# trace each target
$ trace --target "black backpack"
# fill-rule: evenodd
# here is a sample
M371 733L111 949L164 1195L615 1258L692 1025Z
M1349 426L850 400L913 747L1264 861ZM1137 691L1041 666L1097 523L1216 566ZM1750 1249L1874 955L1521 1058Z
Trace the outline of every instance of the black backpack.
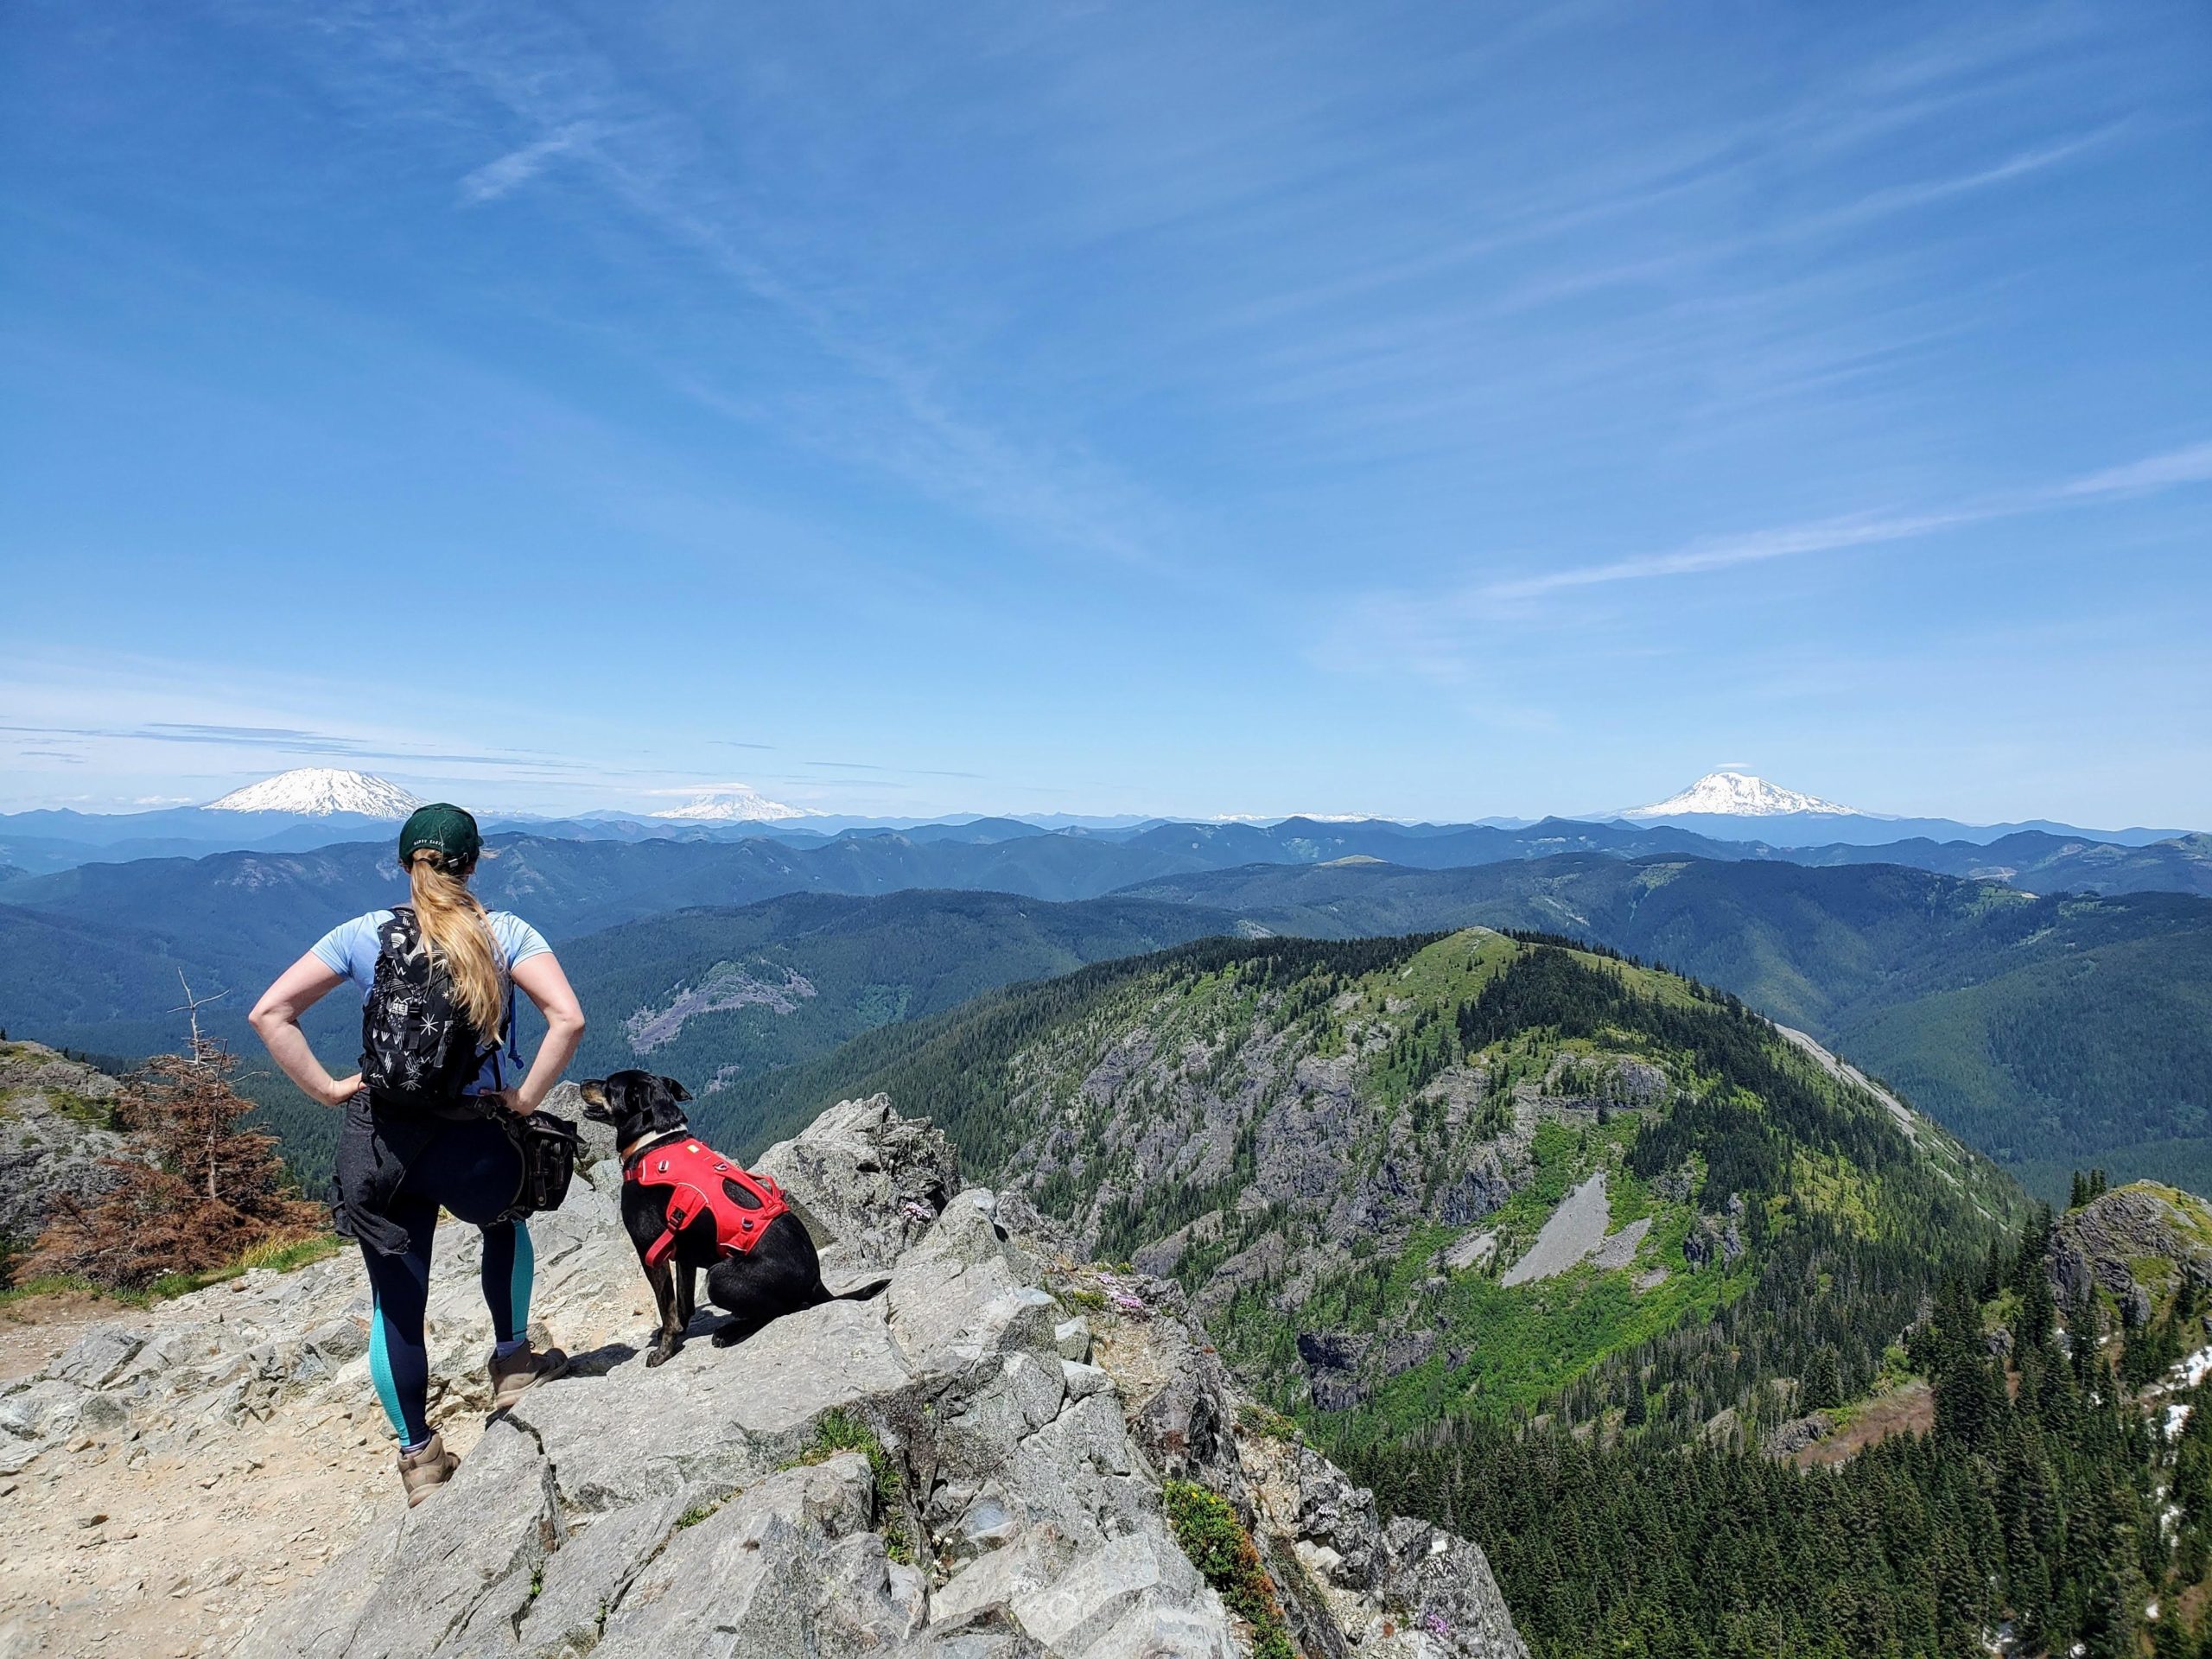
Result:
M380 929L373 982L363 1006L361 1072L365 1086L377 1103L448 1116L481 1115L463 1102L462 1090L477 1078L486 1055L498 1048L502 1033L480 1033L457 1000L448 970L424 946L412 907L398 906Z

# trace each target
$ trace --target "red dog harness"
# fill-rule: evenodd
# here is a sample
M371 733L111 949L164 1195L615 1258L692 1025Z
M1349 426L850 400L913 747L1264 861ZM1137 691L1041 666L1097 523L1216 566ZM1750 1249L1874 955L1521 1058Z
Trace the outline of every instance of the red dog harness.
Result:
M630 1163L625 1178L643 1186L669 1189L664 1231L644 1255L645 1268L654 1270L674 1251L679 1233L704 1210L714 1216L717 1245L723 1256L748 1253L775 1219L787 1212L788 1204L774 1179L756 1176L723 1159L699 1141L688 1138L648 1148Z

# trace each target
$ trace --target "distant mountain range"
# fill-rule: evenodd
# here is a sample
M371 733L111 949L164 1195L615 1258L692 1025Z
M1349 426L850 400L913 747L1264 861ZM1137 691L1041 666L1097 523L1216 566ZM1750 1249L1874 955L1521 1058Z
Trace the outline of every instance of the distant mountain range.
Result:
M873 1022L911 1014L955 992L1210 931L1238 931L1342 937L1405 933L1479 923L1568 932L1694 972L1880 1071L1916 1102L2047 1192L2073 1159L2211 1187L2212 902L2154 891L2042 899L1996 882L1876 862L1843 848L1832 865L1697 855L1698 839L1672 829L1555 825L1424 834L1390 825L1162 825L1124 838L1039 832L978 842L961 830L842 836L802 847L776 840L592 842L499 836L478 881L487 903L524 912L589 972L595 1056L638 1019L661 1036L630 1055L664 1052L693 1084L744 1079ZM0 888L0 1027L98 1052L132 1056L173 1046L181 971L200 994L228 990L233 1029L245 1001L336 920L400 899L404 883L382 840L314 850L91 864ZM813 926L849 939L830 1001L782 990L785 972L816 972L778 942ZM1039 900L1136 903L1137 910L1045 922ZM772 919L732 923L673 913L776 902ZM2088 844L2048 860L2136 861L2161 852ZM2212 849L2174 851L2188 880L2212 872ZM873 957L941 962L925 973L865 969ZM839 893L878 902L869 920L828 904ZM762 1014L782 1001L795 1023ZM344 1014L330 1032L346 1052Z
M1506 850L1499 835L1554 852L1575 845L1621 852L1696 851L1717 857L1786 857L1806 862L1842 862L1863 847L1890 861L1963 874L1978 856L1962 849L1989 847L1988 872L2032 885L2063 849L2017 840L2022 834L2130 849L2187 838L2184 831L2138 828L2097 831L2048 821L1987 826L1861 813L1742 772L1716 772L1661 803L1573 818L1488 819L1471 823L1411 823L1339 815L1211 820L1039 818L872 819L827 815L787 805L736 785L650 816L594 813L562 819L482 812L484 827L564 840L740 840L767 836L805 848L842 836L903 835L916 841L1002 842L1043 835L1126 842L1164 830L1268 831L1287 843L1306 838L1299 825L1344 841L1338 855L1357 852L1417 864L1466 863L1530 854ZM87 862L237 851L307 850L352 836L379 834L420 804L413 794L375 775L335 768L300 768L245 787L207 805L110 815L50 809L0 816L0 865L42 874ZM1402 858L1392 849L1413 838L1457 846L1472 855ZM1687 831L1694 840L1632 840L1669 830ZM2109 874L2123 886L2136 880L2121 861Z

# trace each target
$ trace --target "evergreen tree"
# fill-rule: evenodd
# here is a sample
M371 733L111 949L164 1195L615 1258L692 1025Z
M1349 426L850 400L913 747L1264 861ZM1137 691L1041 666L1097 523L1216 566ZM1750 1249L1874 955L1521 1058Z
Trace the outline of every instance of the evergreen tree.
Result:
M252 1107L231 1085L236 1058L195 1031L192 1053L158 1056L126 1085L117 1109L130 1155L105 1160L119 1177L116 1186L89 1202L63 1197L24 1267L27 1274L84 1277L113 1287L142 1287L162 1276L227 1265L257 1243L310 1234L327 1218L321 1207L302 1201L289 1190L274 1135L238 1128L237 1121Z

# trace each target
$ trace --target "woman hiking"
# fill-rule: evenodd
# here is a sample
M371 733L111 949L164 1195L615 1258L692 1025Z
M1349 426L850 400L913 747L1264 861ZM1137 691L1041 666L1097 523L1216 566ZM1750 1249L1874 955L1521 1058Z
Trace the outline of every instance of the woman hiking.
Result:
M501 1218L516 1200L523 1173L522 1156L499 1115L534 1113L575 1054L586 1022L572 989L542 935L507 912L486 912L467 886L483 849L475 819L459 807L438 803L417 810L402 829L397 859L410 880L412 905L372 912L334 928L269 988L249 1017L278 1065L309 1096L345 1110L333 1200L338 1230L359 1242L374 1296L370 1370L400 1445L398 1471L410 1506L450 1477L458 1462L425 1421L429 1370L423 1325L434 1234L440 1207L483 1230L481 1285L497 1338L488 1364L495 1411L568 1363L560 1349L535 1353L526 1336L534 1256L526 1223ZM298 1022L308 1007L348 979L364 997L361 1071L334 1080L315 1058ZM526 1075L511 1083L500 1050L514 1059L512 988L526 992L549 1025Z

